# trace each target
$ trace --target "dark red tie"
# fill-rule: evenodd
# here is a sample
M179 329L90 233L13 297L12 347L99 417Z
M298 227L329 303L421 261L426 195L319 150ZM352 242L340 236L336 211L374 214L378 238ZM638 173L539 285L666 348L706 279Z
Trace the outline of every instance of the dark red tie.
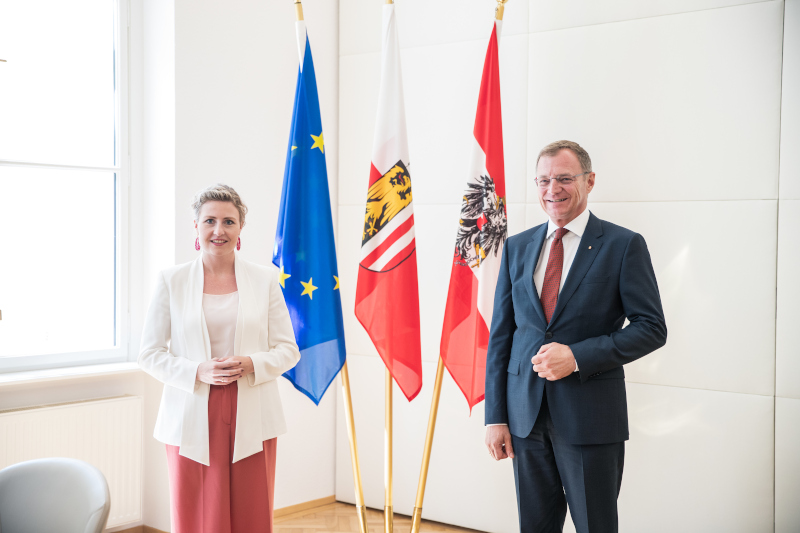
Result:
M549 324L557 303L562 274L564 254L562 238L569 231L564 228L558 228L551 246L540 298L547 321Z

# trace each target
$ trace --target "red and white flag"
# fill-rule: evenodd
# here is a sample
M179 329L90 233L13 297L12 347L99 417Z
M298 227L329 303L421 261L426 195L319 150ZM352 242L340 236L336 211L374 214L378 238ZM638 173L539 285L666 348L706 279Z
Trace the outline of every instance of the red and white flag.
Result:
M378 110L373 144L372 161L364 222L360 263L356 293L355 315L367 332L391 374L409 402L419 393L422 383L419 306L414 221L409 156L405 118L400 60L396 23L393 3L383 6L382 63Z
M503 247L507 237L507 224L498 51L498 39L502 22L495 21L485 60L476 115L469 175L463 201L457 236L440 348L440 354L449 372L467 399L470 409L484 399L486 358L493 307L493 302Z

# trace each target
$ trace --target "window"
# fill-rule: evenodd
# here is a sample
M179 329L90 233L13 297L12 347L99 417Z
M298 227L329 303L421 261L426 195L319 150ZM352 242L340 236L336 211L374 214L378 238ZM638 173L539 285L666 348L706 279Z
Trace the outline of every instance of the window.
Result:
M125 298L125 236L127 176L126 131L122 126L125 92L121 90L122 75L120 45L125 41L119 0L25 0L0 3L0 59L0 106L0 268L0 372L125 360L127 314Z

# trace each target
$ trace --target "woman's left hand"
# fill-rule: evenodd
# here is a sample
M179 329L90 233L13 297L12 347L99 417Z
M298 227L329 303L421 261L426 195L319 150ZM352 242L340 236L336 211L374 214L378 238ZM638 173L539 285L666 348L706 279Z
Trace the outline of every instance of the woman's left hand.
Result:
M254 373L254 367L253 362L251 357L247 356L235 356L222 359L219 361L226 361L230 360L233 361L237 361L241 363L242 372L241 377L243 377L249 374Z

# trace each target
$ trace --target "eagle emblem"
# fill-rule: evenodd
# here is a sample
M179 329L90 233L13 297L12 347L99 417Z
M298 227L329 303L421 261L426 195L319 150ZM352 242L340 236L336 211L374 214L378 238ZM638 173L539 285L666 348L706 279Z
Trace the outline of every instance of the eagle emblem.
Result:
M490 176L479 175L476 182L469 183L467 192L463 197L463 201L456 242L455 253L462 263L471 268L480 267L481 261L491 254L496 256L507 237L507 220L505 198L497 196L494 182Z
M402 161L398 161L392 168L370 186L368 194L362 239L362 246L381 230L384 226L412 201L412 195L409 171Z

